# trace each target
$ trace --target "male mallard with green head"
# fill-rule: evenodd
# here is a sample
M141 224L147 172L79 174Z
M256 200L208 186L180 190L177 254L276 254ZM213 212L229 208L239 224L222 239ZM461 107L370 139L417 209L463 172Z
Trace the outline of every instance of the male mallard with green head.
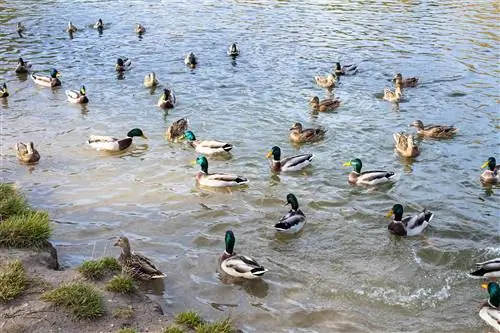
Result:
M290 172L299 171L309 166L314 156L313 154L301 154L288 157L281 159L281 149L275 145L268 153L266 156L268 158L272 158L270 163L270 167L273 172Z
M18 160L24 163L29 164L35 163L39 161L40 160L40 156L38 152L34 147L34 143L30 141L30 142L26 143L20 142L15 145L15 149Z
M377 170L361 172L362 166L362 161L358 158L356 158L344 163L343 166L352 166L354 170L350 173L348 179L349 183L353 184L364 185L374 185L387 183L392 181L396 173L383 170Z
M470 273L471 277L482 278L500 278L500 258L496 258L484 262L476 263L476 270Z
M202 170L196 174L195 178L198 184L202 186L211 187L232 187L244 185L249 182L247 178L235 174L217 173L208 173L208 159L204 156L199 156L194 163L199 164Z
M357 71L358 64L352 64L341 66L342 65L338 62L336 62L335 73L337 76L346 75L354 75Z
M404 157L417 157L420 153L418 146L415 144L413 136L403 132L398 133L394 133L393 136L397 152Z
M109 136L105 136L91 135L87 143L93 148L97 150L112 151L122 151L128 148L132 143L133 137L140 137L144 139L148 139L147 138L140 128L134 128L127 133L127 137L123 139L119 139Z
M316 142L324 139L326 131L323 127L313 128L309 128L303 129L302 124L297 122L292 125L289 136L291 140L295 143L299 143Z
M141 280L147 280L164 278L167 276L159 270L155 266L150 259L139 253L132 252L128 238L122 235L113 246L118 246L122 248L122 251L118 259L118 261L122 268L122 273L128 275L133 278Z
M233 145L225 142L213 140L197 140L193 132L191 131L184 131L184 137L193 148L198 152L205 155L215 155L220 154L227 153L231 151L233 147Z
M333 111L337 109L340 105L340 100L336 99L330 99L330 98L320 101L318 96L314 96L310 101L309 103L311 108L315 111L324 112Z
M419 79L415 77L407 78L403 79L402 74L400 73L398 73L394 76L393 81L394 82L395 82L399 80L401 81L401 87L404 88L416 87Z
M174 108L174 107L176 103L176 99L175 95L172 90L165 88L162 93L159 99L158 100L157 104L160 108L167 109Z
M48 76L39 75L35 73L34 72L31 76L32 80L37 84L47 87L52 87L61 86L61 82L58 78L61 74L54 68L50 70L50 75Z
M85 104L89 102L89 101L86 94L86 89L84 85L82 85L79 91L75 90L65 90L65 93L67 97L69 102L76 104Z
M430 125L424 126L421 120L416 120L410 124L409 127L415 127L418 135L426 137L437 138L450 138L454 136L454 135L458 133L459 129L452 126L442 125Z
M30 70L32 66L28 62L23 60L24 59L20 57L18 60L15 70L16 73L21 74L28 73Z
M407 216L403 217L403 206L399 204L395 204L392 208L387 215L387 217L393 217L391 222L388 225L388 230L393 234L400 236L413 236L420 235L427 227L431 221L434 215L433 213L425 210L417 214L411 216Z
M118 72L123 72L129 70L131 67L131 60L125 57L123 58L117 58L117 60L115 66L115 70Z
M482 288L487 289L489 297L487 302L484 303L479 312L479 315L481 319L498 332L500 332L500 287L498 283L494 282L489 282L491 283L481 285Z
M239 278L254 279L262 277L268 270L256 262L256 260L250 257L243 255L238 255L234 252L235 238L234 233L229 229L225 234L225 251L219 258L219 264L222 271L231 276Z
M6 83L3 83L2 87L0 89L0 98L5 98L9 96L9 94Z
M299 208L298 200L294 194L291 193L287 195L287 203L286 205L290 204L291 208L289 212L281 218L279 223L275 224L275 229L280 232L289 233L296 233L300 231L304 226L306 222L306 216Z
M481 169L488 168L488 169L483 172L480 177L480 180L484 183L499 183L500 181L500 165L496 165L496 159L493 157L489 157L488 160L481 165Z
M177 141L185 137L185 132L188 128L188 119L185 117L177 120L170 125L167 129L165 135L165 137L168 141L173 142Z

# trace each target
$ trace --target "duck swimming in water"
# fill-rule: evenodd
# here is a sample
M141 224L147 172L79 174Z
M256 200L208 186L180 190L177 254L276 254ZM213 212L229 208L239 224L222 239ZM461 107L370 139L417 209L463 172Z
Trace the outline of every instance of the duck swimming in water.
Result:
M294 194L291 193L287 195L287 203L286 205L290 204L291 208L289 212L280 219L279 223L275 224L275 229L280 232L289 233L296 233L300 231L304 226L306 222L306 216L299 208L298 200Z
M413 236L420 235L429 225L434 215L432 212L426 211L421 212L417 214L411 216L407 216L403 217L403 206L399 204L395 204L392 208L387 215L387 217L393 217L392 221L388 225L388 230L393 234L400 236Z
M60 74L56 69L51 69L50 71L50 75L48 76L39 75L35 73L31 75L32 80L37 84L47 87L52 87L61 86L61 81L57 78L61 75Z
M193 69L197 66L198 62L197 58L193 52L191 52L185 57L184 62L189 68Z
M354 169L349 175L348 179L349 183L353 184L362 185L375 185L387 183L392 181L396 173L383 170L378 170L361 172L362 166L362 161L358 158L356 158L344 163L343 166L352 166Z

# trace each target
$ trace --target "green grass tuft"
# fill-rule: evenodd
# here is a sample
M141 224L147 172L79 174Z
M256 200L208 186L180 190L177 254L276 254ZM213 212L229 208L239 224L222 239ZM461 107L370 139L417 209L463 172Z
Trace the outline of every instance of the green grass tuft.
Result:
M129 327L124 327L126 328L122 328L116 331L116 333L138 333L138 331L134 329Z
M49 218L47 213L39 211L28 211L21 214L14 215L0 223L0 246L6 247L29 248L40 248L46 245L51 234L50 223Z
M186 312L181 312L177 315L175 320L177 324L184 325L188 327L189 328L193 329L203 323L202 319L196 312L192 311L184 311Z
M120 270L121 268L118 262L115 258L111 257L104 257L98 260L88 260L83 262L79 268L78 266L78 270L86 279L93 280L100 280L108 273L114 273Z
M196 333L235 333L236 331L231 322L230 319L223 319L225 320L217 321L212 323L208 323L202 324L196 327L195 330Z
M185 333L185 331L181 328L180 327L175 325L172 325L164 329L162 333Z
M93 319L102 316L104 313L104 304L101 296L97 290L93 286L83 283L70 283L56 288L41 295L42 300L51 302L58 306L63 307L70 311L79 319Z
M118 308L113 311L113 317L117 318L126 319L131 319L134 315L134 310L132 306L127 306L129 307L122 307Z
M18 260L11 261L4 262L0 267L0 302L5 302L13 299L20 295L25 289L27 280L22 262Z
M4 220L11 216L24 213L29 209L27 205L23 196L19 194L14 185L10 184L0 184L0 220Z
M106 284L105 289L108 291L118 293L129 294L133 292L134 291L134 287L132 278L128 276L120 275L121 276L116 276L114 277Z

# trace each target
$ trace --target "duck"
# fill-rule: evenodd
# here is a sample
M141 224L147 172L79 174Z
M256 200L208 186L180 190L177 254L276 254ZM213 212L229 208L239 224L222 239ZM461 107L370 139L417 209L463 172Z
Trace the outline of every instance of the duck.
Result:
M119 265L120 263L122 269L122 273L130 276L135 279L142 280L161 279L166 277L166 274L162 273L152 262L150 259L141 254L131 251L130 243L127 237L121 235L118 239L114 245L115 246L121 247L122 251L118 259Z
M16 31L20 34L26 30L24 26L21 22L18 22L16 27Z
M314 78L316 82L317 85L323 88L325 88L329 90L333 89L337 80L337 76L331 73L326 76L315 76Z
M97 22L94 24L93 28L101 31L103 30L104 26L103 22L101 18L99 18Z
M61 74L54 68L50 70L50 75L48 76L39 75L35 73L34 72L31 76L32 80L37 84L47 87L52 87L61 86L61 82L58 78Z
M238 175L222 173L208 173L208 159L202 155L197 157L195 163L201 166L201 171L197 173L195 177L198 184L202 186L211 187L232 187L244 185L249 182L247 178Z
M185 57L184 62L185 64L192 69L194 69L198 63L197 58L193 52L191 52Z
M433 213L425 210L417 214L411 216L407 216L403 217L403 206L400 204L395 204L392 209L388 212L387 217L393 217L391 222L388 225L388 230L393 234L399 236L416 236L421 234L429 225L434 215Z
M403 79L402 74L400 73L398 73L394 76L393 81L394 82L395 82L399 80L401 81L401 87L404 88L416 87L418 85L418 81L419 79L415 77L407 78Z
M359 158L355 158L349 161L348 161L343 164L344 167L348 166L352 166L354 169L349 175L348 179L349 183L353 184L362 185L375 185L387 183L393 181L396 173L383 170L377 170L361 172L362 167L362 163Z
M125 57L123 58L117 58L117 60L115 66L115 70L119 72L121 72L129 70L131 67L131 60Z
M30 164L38 162L40 159L40 155L36 149L34 147L34 143L30 141L30 142L25 143L21 142L16 143L15 147L16 153L18 160L24 163Z
M225 234L225 250L219 258L219 264L222 271L232 277L248 279L254 279L262 277L268 270L261 265L254 259L248 256L243 255L239 255L234 252L235 238L234 233L229 229Z
M326 130L321 127L315 128L309 128L303 129L302 124L297 122L292 125L289 136L291 140L295 143L300 143L315 142L324 139L325 134Z
M174 142L180 139L183 139L185 135L185 131L187 131L188 125L188 119L186 117L178 119L174 122L168 127L166 131L165 136L168 141Z
M0 98L5 98L9 96L9 92L8 92L6 83L3 83L2 87L0 89Z
M169 89L165 88L162 93L157 103L158 106L164 109L169 109L174 107L176 102L176 98L173 92Z
M484 183L499 183L500 181L500 165L496 165L496 159L493 157L489 157L488 160L481 165L481 169L488 167L488 169L483 172L480 177L480 180Z
M240 52L237 46L237 43L232 43L229 48L227 52L228 56L234 57L233 58L238 56Z
M478 263L475 264L476 268L476 270L470 273L470 276L478 278L500 278L500 258L497 258Z
M20 57L19 59L18 57L18 62L16 68L15 67L15 72L19 74L28 73L31 69L32 66L28 62L23 60L24 59Z
M384 91L383 99L390 102L395 103L397 103L401 101L402 97L402 89L401 80L396 80L396 87L394 92L387 88Z
M233 145L225 142L213 140L197 140L193 132L191 131L184 131L184 137L193 148L198 152L205 155L210 155L208 156L214 155L228 153L233 149Z
M418 135L426 137L435 138L450 138L454 136L458 133L459 129L452 126L442 125L430 125L424 126L421 120L414 120L408 127L415 127Z
M335 73L337 76L346 75L354 75L357 71L358 64L352 64L341 66L340 62L336 62Z
M484 303L479 312L479 317L490 326L500 333L500 287L498 283L494 282L490 282L487 284L481 284L481 287L487 290L489 295L488 301Z
M419 147L414 143L414 139L412 135L402 132L394 133L393 136L397 152L404 157L415 157L420 154Z
M287 201L286 205L290 204L291 208L289 212L280 219L279 223L275 224L274 228L279 232L288 233L296 233L300 231L304 226L306 222L306 216L299 208L298 200L294 194L290 193L286 196Z
M158 81L156 78L155 72L151 72L144 77L144 81L143 82L145 87L148 88L152 88L157 86L158 85Z
M79 91L75 90L65 90L65 93L68 99L71 103L78 104L84 104L89 102L89 101L86 95L86 89L84 85L82 85Z
M299 171L309 166L314 156L313 154L301 154L288 157L281 159L281 149L277 146L273 146L266 156L268 158L272 158L270 165L271 170L275 172L288 172Z
M128 148L132 143L133 137L140 137L144 139L147 139L142 130L138 128L134 128L127 133L127 137L123 139L119 139L109 136L105 136L91 135L87 143L93 148L97 150L112 151L122 151Z
M135 28L135 32L138 34L142 34L146 32L146 30L144 26L138 23L137 23Z
M73 25L71 21L69 21L68 24L66 31L66 32L71 33L75 33L78 29Z
M311 108L316 111L323 112L333 111L337 109L340 105L340 100L336 99L332 99L330 98L320 101L318 96L314 96L310 101L309 103Z

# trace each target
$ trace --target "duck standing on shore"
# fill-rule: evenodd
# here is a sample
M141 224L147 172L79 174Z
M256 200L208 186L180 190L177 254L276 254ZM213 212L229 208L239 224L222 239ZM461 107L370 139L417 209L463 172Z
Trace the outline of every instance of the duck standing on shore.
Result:
M141 254L134 252L132 252L128 238L122 235L113 246L118 246L122 248L122 251L118 259L118 261L122 268L122 273L126 274L133 278L141 280L161 279L167 276L159 270L155 266L150 259Z

